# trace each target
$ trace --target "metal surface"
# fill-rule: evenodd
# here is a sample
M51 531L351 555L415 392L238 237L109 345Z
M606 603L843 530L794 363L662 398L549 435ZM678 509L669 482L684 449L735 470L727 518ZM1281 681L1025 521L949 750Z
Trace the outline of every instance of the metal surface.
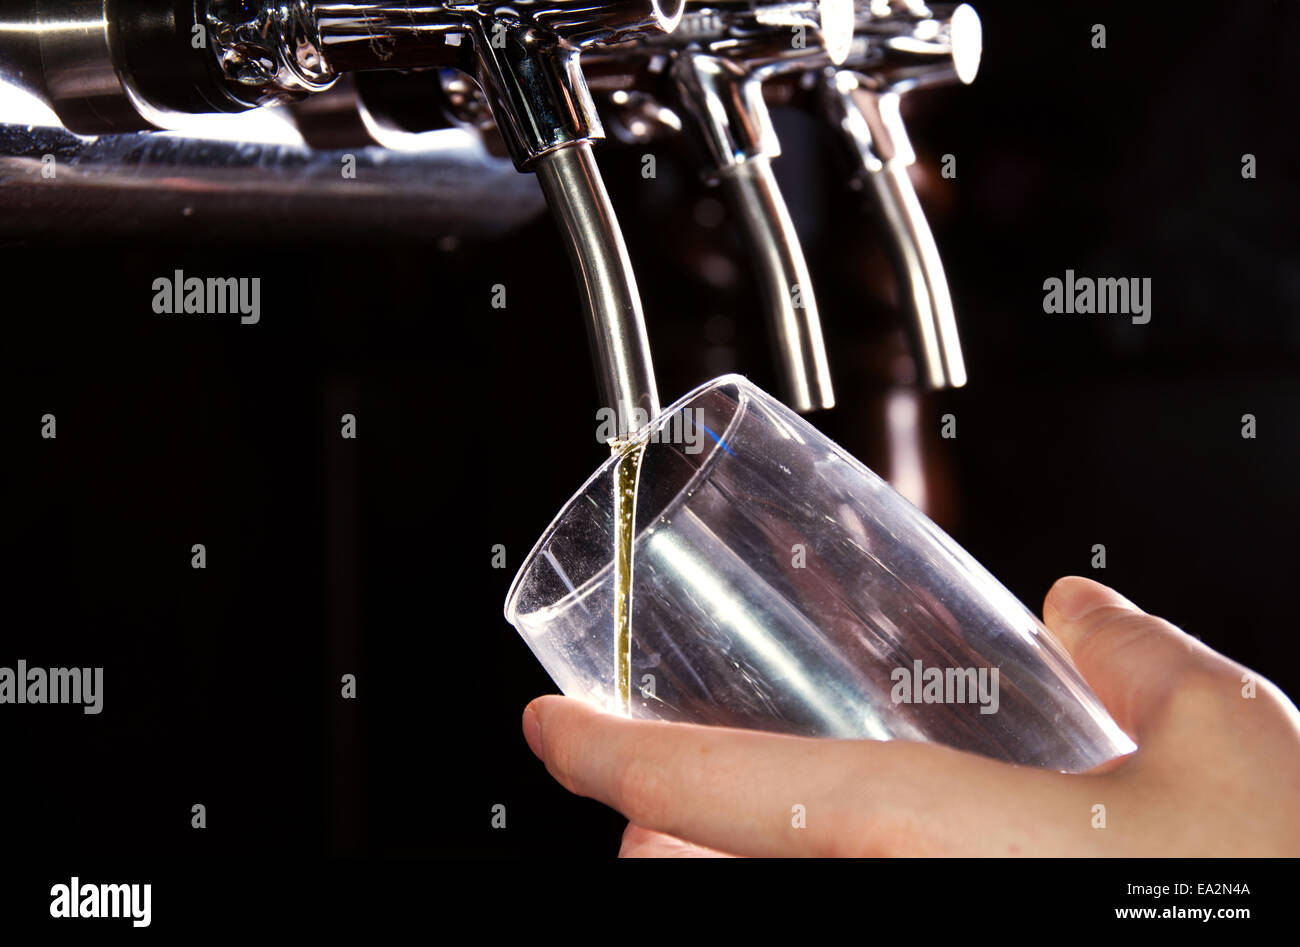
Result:
M794 226L775 182L768 158L760 156L725 169L719 177L734 212L738 213L765 300L770 326L788 404L800 413L834 406L835 400L819 315L813 297L810 274Z
M615 410L620 435L633 434L661 411L641 304L632 267L615 214L587 143L579 143L552 151L539 160L536 167L538 180L562 232L575 274L583 288L590 342L603 404Z
M794 0L756 4L741 0L723 0L691 7L671 35L649 35L638 44L597 50L587 58L619 112L635 93L658 94L672 105L656 113L664 120L680 121L702 155L704 179L721 183L744 241L750 247L775 344L783 398L800 412L833 407L835 402L817 304L804 255L768 161L781 151L763 96L764 79L817 62L828 62L847 53L852 26L851 9L843 0Z
M578 64L579 51L595 45L622 43L644 35L672 30L681 15L685 0L525 0L514 2L446 0L442 2L335 0L199 0L212 45L213 63L229 88L252 104L290 101L326 87L342 72L382 69L456 67L474 74L488 97L499 128L519 168L528 169L541 155L570 143L604 137Z
M853 45L842 70L826 75L822 98L828 120L840 130L860 171L858 178L873 199L884 227L904 301L910 311L920 370L927 384L932 388L961 387L968 380L949 286L935 239L907 170L917 160L900 112L900 96L917 88L955 81L970 83L978 70L982 41L979 17L969 5L931 9L916 0L895 0L882 11L874 4L859 4L859 21Z
M726 58L705 53L690 51L673 56L668 70L679 111L688 120L687 125L706 157L705 177L712 178L721 171L760 156L772 158L780 155L780 148L763 97L761 81L742 66Z
M489 156L474 136L456 129L424 135L424 150L404 154L371 147L351 151L311 150L300 144L219 140L152 133L80 138L58 128L0 123L0 235L9 240L63 239L74 241L110 234L161 235L175 238L248 240L249 232L301 241L337 241L340 232L435 243L441 237L491 237L505 233L543 214L545 205L535 181L517 173L509 161ZM340 172L345 153L355 160L356 178L344 178Z
M40 52L45 90L52 105L68 127L90 134L147 127L135 105L134 99L116 68L111 36L113 21L105 0L42 0L34 18L25 18L12 12L3 15L6 27L15 31L21 28L34 29Z
M603 139L604 133L578 63L579 51L528 23L503 24L498 31L499 21L476 20L476 54L477 78L491 105L497 124L519 169L528 170L542 156L576 142L588 142ZM494 36L505 37L499 45L493 41Z
M900 282L900 290L911 312L919 366L929 387L961 387L967 378L950 292L938 248L907 169L916 160L899 113L897 94L865 92L848 73L840 73L827 84L827 113L856 148L865 186L873 196L883 222Z
M854 38L842 68L870 78L875 85L900 93L927 86L954 82L971 83L977 74L982 52L982 29L978 13L968 5L937 4L929 6L916 0L891 0L885 3L858 1Z
M939 253L905 169L914 159L897 108L898 95L933 82L972 79L979 57L978 17L967 7L930 9L918 0L716 0L684 10L684 0L198 0L16 0L0 18L7 35L21 36L50 102L68 126L80 132L179 126L187 138L119 135L88 142L48 129L5 128L1 170L7 203L45 210L50 233L78 214L89 229L186 228L186 221L201 219L217 232L253 213L289 230L315 220L419 230L435 219L442 234L492 232L537 211L537 188L509 178L473 134L445 126L483 130L491 118L518 170L537 170L580 279L604 401L624 420L655 414L658 402L636 287L621 235L588 146L604 134L583 73L589 63L623 93L650 97L623 105L629 127L659 120L687 129L706 156L705 177L721 183L754 260L776 342L787 401L802 411L834 405L818 310L800 245L770 169L780 150L763 97L762 82L792 73L825 75L825 106L851 146L864 182L880 208L915 317L922 370L932 385L961 385L966 375ZM300 100L299 124L311 142L212 140L190 129L188 114ZM371 97L334 86L352 72L377 78ZM41 175L36 150L58 158L58 180ZM481 90L456 93L446 77L472 74ZM356 176L338 175L344 147L355 154Z
M235 31L254 45L252 61L278 64L276 73L253 74L264 95L296 94L296 89L281 82L287 51L308 60L291 65L290 78L299 81L304 66L324 76L338 69L391 69L398 65L458 66L474 72L517 169L535 171L567 241L566 247L582 287L592 349L604 405L614 409L624 431L633 432L658 413L659 405L639 296L624 242L589 147L604 134L578 62L584 47L621 42L675 27L685 0L548 0L541 2L354 3L262 0L250 14L242 0L205 0L209 14L252 23L255 28ZM259 41L274 48L258 56Z
M799 412L833 408L835 400L817 302L804 255L785 203L770 169L770 160L781 152L762 91L763 80L787 71L807 69L810 62L824 63L847 52L851 25L841 17L825 30L821 13L837 9L832 3L794 2L753 8L746 5L709 7L688 13L676 34L651 41L646 46L671 48L667 82L685 125L706 157L705 178L722 182L724 192L751 255L771 330L784 399Z
M201 0L198 4L214 66L220 70L233 94L250 105L289 102L328 88L339 74L324 58L315 5L307 0L270 0L253 4L245 0Z
M464 16L448 8L451 4L424 3L401 0L378 2L371 0L318 0L311 4L316 26L315 44L328 68L337 73L380 68L405 68L411 66L455 65L462 61L470 46Z
M973 80L979 64L981 41L979 18L969 5L929 7L918 0L859 0L855 3L805 0L754 4L737 0L714 0L691 7L673 35L648 37L631 49L598 50L591 68L602 88L626 99L635 94L656 94L670 102L703 151L707 177L713 180L758 157L775 158L780 152L759 84L783 77L789 86L810 75L828 91L823 105L833 125L842 129L861 183L872 196L887 234L924 377L933 388L964 385L966 375L949 288L934 238L905 169L916 160L896 106L898 95L933 84ZM786 259L800 252L775 217L765 217L737 202L738 186L727 189L749 245L771 248L784 242ZM806 330L780 340L782 366L817 363L821 339L810 323ZM773 324L784 325L789 274L777 267L759 265ZM789 403L805 404L796 377L786 377ZM816 322L815 299L808 293L809 315ZM838 85L852 86L853 95L840 96ZM649 137L643 119L638 135ZM792 30L803 40L792 42Z

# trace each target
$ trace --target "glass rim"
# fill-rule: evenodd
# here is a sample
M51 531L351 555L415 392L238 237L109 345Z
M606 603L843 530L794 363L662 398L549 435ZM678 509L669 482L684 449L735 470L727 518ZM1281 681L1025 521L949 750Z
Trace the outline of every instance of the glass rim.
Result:
M512 615L522 581L541 555L542 551L574 508L598 479L611 476L615 465L623 455L611 453L562 506L523 560L508 589L503 609L504 618L513 626ZM690 390L664 409L634 436L633 441L647 441L685 407L708 392L730 385L736 385L746 397L753 398L756 393L763 393L747 377L738 373L728 373L705 382ZM737 408L701 463L663 506L657 516L661 517L677 507L694 487L710 473L724 444L744 414L744 397L737 401ZM589 594L613 563L613 552L611 548L610 560L587 579L545 608L557 609L579 601ZM634 535L633 549L645 531L653 525L652 521Z

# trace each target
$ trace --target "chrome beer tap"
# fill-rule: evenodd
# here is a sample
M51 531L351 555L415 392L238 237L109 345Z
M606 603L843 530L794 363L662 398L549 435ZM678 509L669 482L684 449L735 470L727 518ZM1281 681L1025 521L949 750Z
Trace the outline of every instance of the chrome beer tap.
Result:
M805 69L809 55L839 63L847 53L850 25L847 2L827 1L765 4L711 4L688 13L679 36L670 43L652 43L647 46L675 46L667 73L673 94L693 137L706 155L706 178L720 184L739 223L758 273L778 356L787 401L799 412L832 407L835 401L818 309L804 253L770 164L782 152L763 95L763 82L784 72Z
M982 53L980 21L970 5L928 8L917 0L858 0L854 3L712 1L691 7L673 35L647 38L636 44L650 65L638 72L628 65L635 60L621 47L616 59L604 54L594 68L622 74L614 88L626 101L632 95L638 127L653 125L647 95L672 103L705 151L709 177L723 183L758 264L781 352L789 402L801 410L832 404L828 378L823 386L808 384L825 358L814 300L804 312L791 311L789 286L806 279L807 268L770 172L770 159L780 153L763 98L764 82L817 88L817 107L842 134L854 172L853 184L871 195L882 222L907 309L922 377L931 388L958 387L966 383L966 372L949 289L937 245L907 172L916 159L898 108L901 96L914 89L953 81L972 82Z
M806 71L812 63L840 63L847 54L852 33L852 8L849 0L787 0L781 2L715 0L690 7L671 36L648 37L631 48L605 49L592 68L603 77L623 75L622 84L668 102L703 157L705 181L720 186L736 219L756 269L776 352L785 401L801 412L832 407L835 401L818 308L803 250L770 164L781 152L763 96L763 82L782 74ZM615 90L626 99L627 87Z
M534 172L562 231L583 298L602 399L625 426L655 417L660 408L640 299L624 241L590 148L604 134L578 61L584 50L673 30L681 16L684 0L441 0L195 0L194 4L145 0L39 0L36 24L49 101L69 130L90 134L168 126L168 113L232 112L297 100L329 89L343 74L373 70L457 68L477 78L517 169Z
M954 81L970 84L978 69L982 44L980 18L969 5L930 8L915 0L858 0L854 39L847 59L839 68L824 70L820 78L820 103L831 123L840 130L857 170L856 182L874 197L888 236L903 295L911 314L922 377L934 388L963 386L967 378L952 301L940 254L907 169L917 160L900 113L900 97L915 89Z

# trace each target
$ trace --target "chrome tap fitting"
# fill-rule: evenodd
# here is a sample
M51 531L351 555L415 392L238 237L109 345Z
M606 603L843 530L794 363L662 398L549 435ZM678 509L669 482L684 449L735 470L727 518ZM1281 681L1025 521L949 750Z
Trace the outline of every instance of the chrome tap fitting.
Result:
M558 220L580 285L602 400L620 419L619 435L627 436L659 413L660 405L639 295L622 234L590 150L604 133L578 63L583 50L673 30L682 14L685 0L257 0L33 0L39 56L50 103L70 131L95 134L168 127L171 113L234 112L299 100L330 88L346 72L453 67L476 77L517 168L537 171L541 188Z
M873 196L887 234L906 307L911 311L913 331L921 374L930 388L959 387L966 383L967 375L949 286L934 237L907 170L917 160L900 111L900 97L917 88L955 81L971 83L978 69L983 40L978 16L969 5L931 9L916 0L860 0L854 39L850 53L840 68L824 72L821 101L829 121L841 131L860 184Z
M840 62L849 51L853 23L851 0L785 0L755 4L746 0L716 0L689 9L672 35L647 37L634 49L605 50L594 69L626 72L639 58L654 93L673 103L704 161L704 179L721 186L755 265L775 347L785 400L799 412L832 407L835 401L820 317L807 263L787 207L772 172L771 162L781 151L763 95L763 82L777 75L810 69L813 63Z
M520 0L512 3L331 0L265 0L251 5L240 0L200 0L218 67L232 96L252 105L294 99L328 85L340 72L419 67L455 67L476 77L511 156L519 170L537 172L541 188L558 221L580 285L602 400L620 418L620 433L629 434L659 413L660 405L638 290L621 231L591 152L591 144L605 135L578 62L583 50L673 29L681 16L684 0Z

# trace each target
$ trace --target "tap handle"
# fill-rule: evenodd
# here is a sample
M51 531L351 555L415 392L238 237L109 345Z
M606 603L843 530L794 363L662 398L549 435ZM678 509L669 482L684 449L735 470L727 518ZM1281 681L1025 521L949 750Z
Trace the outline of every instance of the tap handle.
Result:
M761 154L744 162L722 169L718 178L750 252L750 258L757 270L787 404L801 413L834 407L835 400L824 339L807 263L783 197L774 178L769 158Z
M773 175L770 160L781 152L763 97L761 81L731 60L688 49L675 55L671 71L675 96L682 106L683 120L706 159L705 178L721 186L755 265L776 354L785 401L798 412L834 407L835 400L820 318L804 253L786 204Z
M881 215L900 282L900 290L911 313L921 371L927 384L933 388L960 387L968 380L947 279L934 237L907 171L916 159L899 110L900 93L890 91L880 92L864 88L854 74L842 71L827 77L824 99L832 124L841 130L855 153L864 186L873 198Z

